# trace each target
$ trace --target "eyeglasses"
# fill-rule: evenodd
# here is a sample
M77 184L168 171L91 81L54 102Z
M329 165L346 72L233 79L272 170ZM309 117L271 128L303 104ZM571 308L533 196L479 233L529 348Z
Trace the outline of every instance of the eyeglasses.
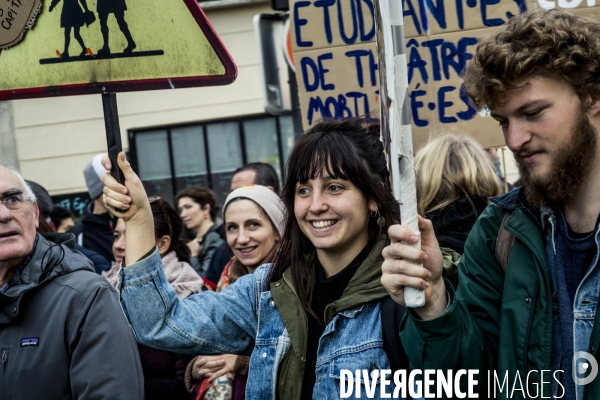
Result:
M173 235L171 221L167 211L165 208L164 203L161 197L157 196L150 196L148 199L150 204L155 203L153 202L158 202L161 209L162 214L169 228L169 235L172 239Z
M1 200L2 204L10 211L17 211L21 209L26 205L26 201L32 201L32 197L27 197L22 193L10 195Z

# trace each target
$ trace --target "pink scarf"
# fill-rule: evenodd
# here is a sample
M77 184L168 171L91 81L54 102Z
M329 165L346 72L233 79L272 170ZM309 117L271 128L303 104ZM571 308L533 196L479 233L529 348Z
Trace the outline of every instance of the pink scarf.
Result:
M193 294L201 292L204 286L204 281L187 262L179 261L174 251L171 251L162 258L163 266L167 280L173 287L180 298L185 298ZM101 273L115 289L119 281L119 273L121 266L113 261L110 271Z

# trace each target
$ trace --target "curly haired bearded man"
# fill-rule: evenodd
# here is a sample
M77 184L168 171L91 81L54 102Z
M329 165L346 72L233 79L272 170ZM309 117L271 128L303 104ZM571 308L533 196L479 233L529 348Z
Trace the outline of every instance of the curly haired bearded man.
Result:
M480 395L502 398L553 397L575 400L600 398L600 379L586 382L591 369L579 368L582 352L590 353L589 359L596 360L600 343L600 317L597 312L600 282L599 250L600 180L600 155L597 136L600 123L600 25L597 21L558 10L529 12L513 18L498 33L480 42L465 75L466 91L477 109L488 109L503 131L506 143L515 155L523 183L520 189L494 199L479 219L468 238L459 268L459 288L456 293L441 277L442 261L435 236L428 221L421 220L422 252L400 242L414 243L412 232L398 224L390 229L392 244L385 249L382 282L396 301L403 304L403 286L426 288L426 305L410 311L400 327L402 340L413 369L479 369L480 383L487 379L487 371L493 371L489 389L480 388ZM498 236L505 229L515 241L507 248L508 262L501 267L496 250ZM425 268L415 267L422 262Z

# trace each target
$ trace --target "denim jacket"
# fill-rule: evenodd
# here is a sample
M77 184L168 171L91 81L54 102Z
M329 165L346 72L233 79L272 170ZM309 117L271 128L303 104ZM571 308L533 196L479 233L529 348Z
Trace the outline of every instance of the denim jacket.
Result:
M121 303L138 340L143 344L161 349L196 354L219 354L224 353L250 355L250 360L246 399L276 399L280 381L279 366L297 338L291 337L270 291L264 289L270 265L261 266L252 274L242 277L220 293L204 292L180 300L166 280L158 252L154 251L151 256L121 270ZM313 393L314 399L340 398L340 371L346 369L351 371L362 370L389 369L390 365L383 347L379 301L372 301L338 312L328 323L320 340L316 370L316 382ZM301 363L305 356L295 349L293 353ZM379 380L372 399L381 396ZM299 398L300 394L297 389L293 395L285 398ZM296 381L301 377L293 376L284 379ZM387 393L393 393L393 384L387 387ZM361 388L361 395L366 396L364 383Z
M558 286L553 257L557 257L556 251L557 229L557 219L554 211L549 204L542 205L538 211L528 204L522 191L515 191L513 195L494 199L499 205L510 209L511 202L526 213L533 221L537 223L541 233L543 234L547 257L547 266L550 273L550 282L553 300L552 305L553 314L552 319L552 358L551 371L560 369L561 356L560 321L558 314L558 305L556 301ZM596 253L591 265L577 289L572 309L573 315L573 348L575 353L582 351L589 351L599 297L600 277L600 270L597 265L600 254L600 230L595 231ZM550 393L554 396L560 395L562 390L558 386L555 379L552 383ZM577 399L583 399L584 385L576 385Z
M587 351L590 343L598 301L600 282L600 270L597 266L600 246L599 230L595 231L596 253L591 266L578 286L572 307L573 319L573 352ZM551 272L552 289L554 294L558 290L557 275L553 270L555 266L552 257L556 258L556 230L557 218L551 206L545 205L540 208L542 229L544 230L546 246L552 246L546 249L548 255L548 266ZM560 369L561 355L560 320L558 314L559 308L558 303L553 302L553 332L557 337L553 339L552 348L553 357L552 370ZM577 399L583 399L583 385L576 385ZM560 394L558 387L554 384L551 394Z

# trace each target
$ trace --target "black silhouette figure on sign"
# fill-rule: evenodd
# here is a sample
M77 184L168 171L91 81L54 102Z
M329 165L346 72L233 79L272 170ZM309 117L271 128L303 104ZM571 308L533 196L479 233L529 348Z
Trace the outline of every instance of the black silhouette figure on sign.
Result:
M65 29L65 48L62 54L56 49L57 57L43 58L38 61L43 65L85 61L111 59L109 60L136 57L164 56L164 50L151 50L133 51L137 46L130 32L128 25L125 20L124 15L127 10L125 0L97 0L97 12L104 46L95 55L90 48L86 48L79 29L85 24L88 26L96 21L96 14L88 9L86 0L63 0L63 5L60 22L60 26ZM121 53L111 51L109 44L109 29L107 21L110 14L114 14L117 24L127 41L127 45ZM74 36L83 50L79 55L69 56L70 37L72 28L74 32ZM61 0L52 0L49 11L53 10Z
M80 45L82 50L79 56L85 56L87 53L87 49L80 34L80 28L85 24L89 25L95 20L95 16L88 8L85 0L63 0L63 6L61 14L60 26L64 29L65 40L64 51L60 56L62 58L69 59L69 50L71 30L72 28L74 32L74 37ZM49 11L51 12L61 0L53 0L50 6ZM85 11L84 13L79 4L81 2Z
M97 5L97 11L104 43L102 48L98 51L98 55L105 56L112 54L109 45L109 29L107 23L107 21L109 14L114 14L118 24L119 28L127 40L127 46L122 53L127 54L131 54L136 47L136 44L132 37L127 24L124 18L124 14L127 9L125 2L125 0L98 0Z

